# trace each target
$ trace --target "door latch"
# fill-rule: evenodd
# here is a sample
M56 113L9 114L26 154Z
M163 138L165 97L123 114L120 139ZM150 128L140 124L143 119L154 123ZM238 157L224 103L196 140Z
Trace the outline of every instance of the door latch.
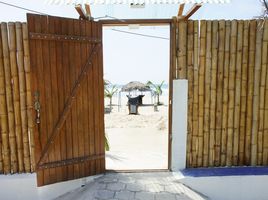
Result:
M40 110L41 108L39 99L40 97L39 91L36 91L34 94L34 108L36 112L36 123L39 124L40 124Z

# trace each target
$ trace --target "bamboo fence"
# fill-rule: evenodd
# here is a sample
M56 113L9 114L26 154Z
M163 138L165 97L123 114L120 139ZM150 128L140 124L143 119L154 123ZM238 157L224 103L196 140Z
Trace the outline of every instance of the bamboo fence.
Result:
M33 134L32 129L33 125L31 113L32 103L31 96L29 50L27 24L19 22L14 23L11 22L7 23L1 23L0 38L0 128L1 132L0 145L0 173L6 174L11 173L19 173L34 172L34 162L33 155L34 151Z
M172 54L175 66L172 66L173 72L173 79L188 79L188 109L187 156L187 167L207 167L230 166L247 166L268 165L268 59L268 21L258 20L243 21L239 20L225 21L227 20L213 21L185 21L178 19L173 19L172 27L175 27L173 38L173 51L178 54Z

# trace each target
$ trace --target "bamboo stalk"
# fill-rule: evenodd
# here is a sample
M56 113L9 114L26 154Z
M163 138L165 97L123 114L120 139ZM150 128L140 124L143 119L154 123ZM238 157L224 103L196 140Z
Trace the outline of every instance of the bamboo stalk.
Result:
M233 133L234 127L234 111L235 91L235 72L236 58L237 38L237 22L238 21L234 20L231 23L231 31L230 50L230 56L229 75L229 80L228 94L229 98L228 109L228 120L227 139L227 150L226 165L231 167L232 163L233 141L233 137L234 137Z
M268 118L268 68L268 62L267 58L268 54L267 50L268 48L268 21L265 21L264 30L264 43L265 43L263 47L263 62L262 62L266 71L266 79L264 84L265 84L264 111L264 115L263 134L263 152L262 161L262 165L268 165L268 122L267 124ZM261 86L263 82L264 81L262 77L261 82ZM264 73L264 71L261 72ZM266 50L266 55L265 53Z
M247 95L247 107L246 126L246 132L245 151L245 163L246 165L250 165L250 160L251 160L250 156L251 152L251 144L252 124L252 117L253 111L252 113L253 102L253 98L254 78L254 74L255 58L256 38L256 23L255 19L250 21L249 34L249 55L248 74L248 85L247 90L248 88Z
M199 71L198 66L199 46L199 21L194 21L194 53L193 57L194 61L193 60L194 65L193 84L193 129L192 149L192 163L191 167L197 167L197 161L198 141L198 96L198 88L199 76L198 78Z
M244 21L243 29L243 49L242 68L241 88L241 105L240 118L240 122L239 149L239 165L244 165L244 161L245 153L244 148L245 150L245 144L246 124L246 115L247 95L247 86L248 58L249 52L248 54L249 46L249 21Z
M258 123L259 121L258 128L258 150L257 165L262 165L263 163L264 149L265 142L264 144L264 121L265 115L264 117L265 109L265 91L266 77L267 67L268 61L267 63L268 45L268 21L265 21L264 23L263 30L262 51L261 69L260 86L260 92L259 111L259 118Z
M263 28L262 28L258 26L257 30L256 39L256 46L255 57L254 76L253 96L253 109L252 128L251 147L251 165L254 166L257 164L257 144L258 130L259 110L259 92L260 82L261 64L261 60L262 60L261 56L262 42ZM263 22L257 21L257 22L258 25Z
M187 73L186 65L187 60L186 57L187 51L186 47L187 43L187 24L185 20L180 20L178 23L178 54L177 52L178 58L178 78L181 79L186 79Z
M203 167L207 167L208 166L209 146L209 135L210 111L210 94L211 74L211 59L212 31L212 23L211 21L207 21L206 24L206 46L204 47L206 50L205 56L206 54L205 71L205 86L204 105L204 129L203 134L204 138L203 145Z
M217 86L216 113L216 123L215 142L215 166L219 166L220 164L220 151L221 139L222 119L222 110L223 106L222 102L223 88L223 76L224 70L223 65L224 67L224 54L225 34L225 21L220 19L219 23L219 27L218 46L219 44L218 51L218 63L217 82Z
M13 104L14 104L15 124L16 145L18 147L14 149L16 150L18 161L18 170L19 172L23 172L24 168L23 163L23 146L22 142L21 121L20 102L19 87L19 83L18 72L16 56L16 41L15 24L11 22L8 23L9 35L9 41L10 61L11 74L12 82ZM17 169L14 169L16 173Z
M27 119L26 95L26 85L25 80L24 61L23 45L22 30L22 25L19 21L15 23L16 31L16 41L17 61L19 77L19 85L20 101L21 121L22 126L23 146L23 154L24 162L25 172L30 172L31 170L30 160L29 147L29 143Z
M228 111L228 97L229 99L228 90L228 86L229 68L230 48L230 39L231 27L231 23L230 21L226 21L225 26L225 44L224 61L224 65L223 84L223 102L222 121L222 131L221 136L222 134L221 141L221 166L225 166L226 164L226 159L227 145L226 147L227 139Z
M26 89L26 96L27 116L28 132L30 147L30 152L31 166L31 170L32 172L35 171L35 152L34 133L33 131L34 125L32 113L33 106L32 105L31 83L31 79L30 74L31 76L30 61L29 46L28 31L27 24L25 23L22 24L23 43L24 59L24 69L25 73Z
M204 118L204 85L205 81L204 79L206 60L206 21L202 20L201 19L200 32L200 40L199 69L199 76L198 93L199 97L198 102L198 167L201 167L202 165L203 157L202 159L203 151L203 134L204 128L203 130Z
M242 58L243 38L243 21L238 21L237 42L236 62L235 84L235 107L234 118L233 145L233 160L232 164L236 166L238 165L238 155L239 147L240 119L240 105L241 97L240 99L241 93L241 76L242 62Z
M177 56L176 52L177 46L177 18L175 17L173 17L172 26L172 80L176 79L177 77Z
M192 163L191 158L191 146L192 142L193 126L193 80L193 51L194 46L193 42L194 26L194 22L192 21L188 21L187 26L187 69L188 89L188 123L187 130L188 128L187 141L187 166L191 166Z
M214 156L215 148L215 143L216 123L216 103L217 95L216 97L217 89L217 71L218 43L218 21L213 21L212 26L212 59L211 78L211 82L210 87L211 91L210 100L210 127L209 125L210 130L209 155L209 166L214 166L215 154Z
M3 50L4 68L5 78L6 94L7 108L8 116L9 136L10 156L11 168L9 172L10 173L16 173L17 171L18 165L17 161L16 140L14 125L15 127L15 120L13 104L12 92L11 83L11 78L9 50L8 45L8 41L7 24L5 23L1 23L1 28L2 40Z
M1 154L0 158L1 160L0 169L1 173L6 173L4 174L10 173L10 153L9 144L8 125L8 118L7 107L5 85L5 77L4 68L3 57L2 38L2 34L0 34L0 117L1 143L0 141L1 145L0 144L1 150Z

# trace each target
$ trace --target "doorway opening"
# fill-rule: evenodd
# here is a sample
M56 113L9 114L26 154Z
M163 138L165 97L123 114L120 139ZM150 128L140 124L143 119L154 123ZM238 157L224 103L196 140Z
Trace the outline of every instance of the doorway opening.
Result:
M136 23L126 23L110 24L105 22L103 25L103 51L105 90L105 133L108 144L106 154L106 170L165 170L169 169L170 155L169 124L169 98L170 46L170 23L152 24L141 24L137 21Z

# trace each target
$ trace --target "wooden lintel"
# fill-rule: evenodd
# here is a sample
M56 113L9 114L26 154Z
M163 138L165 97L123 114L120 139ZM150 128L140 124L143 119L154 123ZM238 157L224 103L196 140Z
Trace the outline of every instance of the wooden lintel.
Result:
M84 20L88 19L88 18L81 5L82 4L77 4L75 7L75 8L78 13L80 17L78 18L82 19L86 19Z
M202 5L203 4L199 4L198 3L194 4L194 5L185 15L184 19L186 19L186 20L190 18Z
M179 5L178 15L176 16L182 16L185 5L185 3L183 3Z

